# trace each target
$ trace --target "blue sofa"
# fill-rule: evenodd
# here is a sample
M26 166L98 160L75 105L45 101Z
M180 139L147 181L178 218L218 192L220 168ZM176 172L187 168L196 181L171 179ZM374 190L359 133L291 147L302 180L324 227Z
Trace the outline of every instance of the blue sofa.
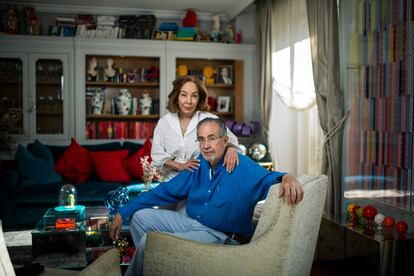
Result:
M68 183L74 185L77 189L77 204L88 206L104 205L104 200L108 192L117 188L121 185L126 186L130 191L130 197L134 196L142 190L144 185L141 180L133 179L128 183L107 182L99 180L95 173L90 178L88 181L79 184L64 180L59 182L44 184L40 184L33 180L22 177L18 171L16 161L8 161L3 167L0 176L0 204L1 210L0 215L3 222L3 226L7 228L32 227L39 221L48 208L57 206L59 201L59 191L62 185ZM125 149L129 149L129 157L142 147L142 144L127 142L111 142L102 144L90 145L83 145L89 151L108 151ZM55 163L69 146L63 146L45 145L52 153ZM29 151L33 144L29 144L27 147Z

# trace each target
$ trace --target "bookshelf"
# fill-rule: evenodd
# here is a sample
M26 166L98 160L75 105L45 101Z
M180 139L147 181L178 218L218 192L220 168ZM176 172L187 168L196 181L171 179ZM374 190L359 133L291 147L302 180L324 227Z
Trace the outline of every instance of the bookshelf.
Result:
M85 89L86 139L144 139L152 136L156 123L160 116L159 104L160 100L160 85L159 74L160 62L158 57L123 56L121 55L92 55L85 56ZM143 107L140 103L144 96L151 98L151 103L149 112L143 111ZM97 106L97 101L101 101L103 106Z

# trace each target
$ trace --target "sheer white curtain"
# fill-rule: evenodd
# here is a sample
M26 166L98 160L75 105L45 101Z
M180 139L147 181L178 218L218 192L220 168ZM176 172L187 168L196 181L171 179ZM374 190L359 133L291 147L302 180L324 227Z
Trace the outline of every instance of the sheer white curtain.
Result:
M322 146L322 132L319 125L315 97L310 44L306 5L306 0L274 0L273 4L272 25L272 65L273 87L272 107L268 140L272 157L279 170L288 171L294 174L319 174L320 170Z

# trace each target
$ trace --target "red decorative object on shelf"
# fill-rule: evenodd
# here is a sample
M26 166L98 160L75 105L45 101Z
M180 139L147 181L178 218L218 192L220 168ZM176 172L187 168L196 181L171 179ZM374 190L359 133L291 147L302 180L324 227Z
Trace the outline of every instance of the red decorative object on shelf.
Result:
M364 207L362 211L362 216L366 219L368 223L366 228L364 232L364 234L370 235L374 235L375 233L373 230L373 220L377 213L377 209L370 205L368 205Z
M355 207L354 205L352 209L353 217L353 227L355 227L357 222L358 222L358 217L357 213L359 208L361 207L357 205L355 205Z
M398 221L396 225L396 230L398 234L398 239L405 239L405 236L408 230L408 224L404 221Z
M385 226L386 230L386 235L384 239L389 240L393 240L392 232L394 224L395 224L395 220L390 216L386 216L384 219L383 224Z

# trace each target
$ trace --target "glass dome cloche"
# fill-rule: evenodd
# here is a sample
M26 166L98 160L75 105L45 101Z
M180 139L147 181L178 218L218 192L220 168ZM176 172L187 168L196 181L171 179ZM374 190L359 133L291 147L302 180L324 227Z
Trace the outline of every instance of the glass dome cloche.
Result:
M60 188L59 195L59 206L63 206L72 207L76 205L77 203L77 192L76 187L70 184L65 184Z

